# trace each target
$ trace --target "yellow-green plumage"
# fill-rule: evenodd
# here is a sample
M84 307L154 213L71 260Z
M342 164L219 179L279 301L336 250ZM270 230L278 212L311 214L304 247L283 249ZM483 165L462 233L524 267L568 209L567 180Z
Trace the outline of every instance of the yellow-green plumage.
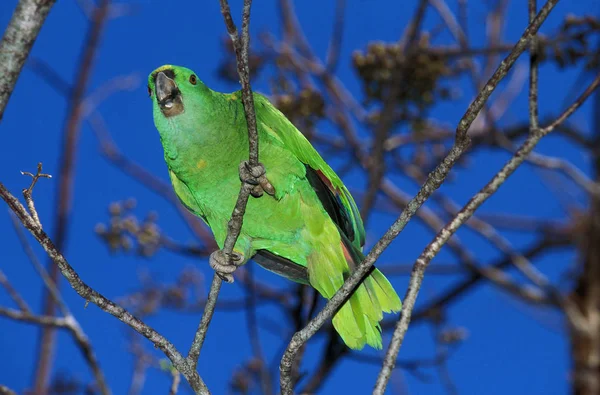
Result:
M259 157L275 190L275 194L250 199L247 206L242 229L234 250L244 256L245 260L252 258L268 269L298 282L308 283L326 298L331 298L363 257L361 250L364 240L364 228L354 200L340 179L293 124L262 95L254 94L259 140ZM240 186L238 164L248 158L247 128L240 93L223 94L209 90L189 69L168 65L155 70L149 77L149 91L153 100L154 121L160 135L171 180L176 193L186 207L205 220L213 232L218 245L222 249L227 231L227 224L235 203ZM400 299L382 273L375 269L334 316L333 325L349 348L360 349L366 344L381 349L380 324L384 312L398 312L401 307Z

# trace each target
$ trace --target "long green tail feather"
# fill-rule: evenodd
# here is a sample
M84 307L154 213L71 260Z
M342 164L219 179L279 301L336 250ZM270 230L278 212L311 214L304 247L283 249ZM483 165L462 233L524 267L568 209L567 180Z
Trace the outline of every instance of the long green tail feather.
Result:
M379 323L383 317L383 313L395 313L401 310L402 304L399 297L388 280L378 269L374 269L352 295L347 303L343 305L333 319L333 325L348 347L359 350L367 344L376 349L382 349L381 329ZM349 267L353 269L364 259L364 255L350 243L344 243Z

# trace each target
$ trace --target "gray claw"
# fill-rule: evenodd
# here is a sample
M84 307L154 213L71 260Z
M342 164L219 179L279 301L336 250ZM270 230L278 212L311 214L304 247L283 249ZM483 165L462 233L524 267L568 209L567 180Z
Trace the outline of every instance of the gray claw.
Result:
M222 280L231 283L233 282L233 278L232 274L243 261L243 256L235 252L231 254L231 258L232 264L229 264L225 253L221 250L217 250L212 253L209 258L209 264L210 266Z
M216 275L224 281L228 283L233 283L234 281L233 276L230 274L222 274L218 272L215 272Z
M235 252L232 252L231 255L231 261L234 266L238 267L242 265L244 259L243 255L240 254Z
M262 176L259 180L259 183L263 190L268 194L272 196L275 194L275 190L271 183L269 181L266 176Z
M266 173L264 166L262 163L258 163L258 165L253 167L250 165L248 161L244 161L244 165L247 170L248 170L252 177L257 178L258 178L262 176Z
M261 185L256 185L250 192L250 193L253 197L258 198L262 196L263 194L263 189Z
M254 176L252 169L247 161L244 161L240 163L239 168L239 172L240 180L245 183L253 185L257 185L259 184L259 180L257 179L261 176ZM264 171L264 166L263 169Z
M270 195L275 195L275 190L274 188L265 175L266 172L263 164L261 163L254 167L250 166L249 161L244 161L240 163L239 170L240 180L245 183L255 186L251 191L251 195L256 198L262 196L264 191L265 192Z

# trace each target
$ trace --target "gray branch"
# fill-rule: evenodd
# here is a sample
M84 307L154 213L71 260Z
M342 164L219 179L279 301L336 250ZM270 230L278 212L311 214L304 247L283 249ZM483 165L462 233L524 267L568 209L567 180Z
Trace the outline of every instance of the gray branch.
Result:
M148 339L169 358L175 368L182 373L196 393L209 394L208 389L200 376L175 347L172 343L152 328L123 308L94 290L82 280L38 223L28 213L24 206L8 190L0 181L0 197L6 202L8 206L16 215L19 220L44 249L50 258L58 267L73 289L84 299L95 304L104 311L114 316Z
M397 324L379 376L375 387L374 394L383 394L394 367L397 356L409 325L413 308L427 267L433 258L438 254L442 247L463 224L474 214L477 209L505 183L508 178L525 160L541 139L549 133L582 105L600 83L600 73L581 96L555 121L543 129L538 129L530 135L515 154L497 174L493 177L491 181L474 196L470 200L457 214L450 222L443 227L433 240L425 249L414 264L407 292L404 301L404 307L400 319Z
M456 162L469 146L470 139L467 133L469 128L499 83L507 74L518 58L525 50L530 39L536 34L538 29L558 0L549 0L534 20L525 31L511 52L501 63L460 120L456 132L455 142L448 154L428 177L418 194L410 201L405 209L391 227L372 249L364 260L327 304L323 310L300 331L295 333L283 356L280 366L281 375L280 380L283 395L293 394L293 384L291 374L295 356L302 346L308 341L348 298L362 279L369 271L379 256L399 234L420 207L443 182ZM418 289L414 290L409 287L401 315L408 318L406 325L408 324ZM422 281L424 268L415 265L412 276L419 287Z
M242 89L242 100L248 129L249 147L249 165L258 166L258 136L253 95L250 84L250 74L248 62L248 56L250 36L249 32L250 14L252 0L244 0L242 19L242 35L239 34L232 18L229 5L227 0L220 0L221 10L227 30L232 42L236 57L237 69ZM203 315L187 357L188 361L194 368L197 364L203 343L215 309L218 296L223 281L219 274L215 273L211 285L208 298ZM247 183L242 183L239 194L228 224L228 230L223 249L225 256L231 261L231 255L243 224L243 218L250 193L254 186Z
M44 22L56 0L21 0L19 1L0 43L0 122L2 119L5 108L16 84L18 78Z

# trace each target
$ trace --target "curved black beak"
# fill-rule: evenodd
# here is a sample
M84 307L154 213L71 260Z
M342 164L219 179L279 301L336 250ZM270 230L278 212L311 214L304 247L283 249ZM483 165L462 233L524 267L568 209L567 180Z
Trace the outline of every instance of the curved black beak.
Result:
M181 97L181 93L175 82L173 73L168 71L161 71L155 75L155 90L156 98L161 110L165 116L171 116L179 114L183 111L183 103ZM173 78L170 79L169 73Z
M179 94L179 90L175 82L171 78L167 77L164 72L159 72L155 78L155 86L156 96L159 103L162 104L169 99L173 99Z

